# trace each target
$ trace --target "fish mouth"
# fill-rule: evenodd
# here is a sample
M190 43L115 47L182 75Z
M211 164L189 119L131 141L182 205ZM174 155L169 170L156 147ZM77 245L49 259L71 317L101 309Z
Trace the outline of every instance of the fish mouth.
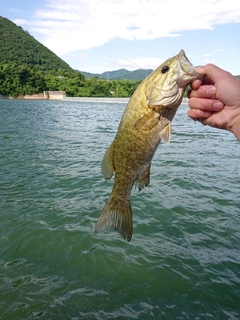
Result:
M184 73L183 76L183 78L187 78L190 80L200 79L200 80L204 78L205 76L204 74L197 72L194 68L194 67L186 56L186 55L184 51L185 50L181 50L178 55L180 68L181 68Z

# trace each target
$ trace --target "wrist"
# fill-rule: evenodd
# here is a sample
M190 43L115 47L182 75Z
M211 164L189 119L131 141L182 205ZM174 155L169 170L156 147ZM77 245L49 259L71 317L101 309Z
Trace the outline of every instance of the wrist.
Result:
M233 122L230 128L229 127L229 131L233 133L240 142L240 113L239 115L235 117Z

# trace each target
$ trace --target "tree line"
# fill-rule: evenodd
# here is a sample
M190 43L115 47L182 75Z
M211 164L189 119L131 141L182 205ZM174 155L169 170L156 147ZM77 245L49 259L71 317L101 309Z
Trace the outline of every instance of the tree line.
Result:
M15 98L19 95L42 93L44 91L65 91L67 96L78 97L130 97L133 93L141 81L125 80L106 80L95 77L88 79L82 74L76 71L67 71L59 69L57 73L52 71L44 73L31 66L12 64L2 64L0 67L0 94L10 97Z

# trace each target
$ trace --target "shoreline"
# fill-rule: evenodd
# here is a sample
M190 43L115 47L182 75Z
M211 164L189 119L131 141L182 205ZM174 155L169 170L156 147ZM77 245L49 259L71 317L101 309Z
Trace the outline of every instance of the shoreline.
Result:
M66 97L61 100L63 101L68 101L85 102L95 102L100 103L98 102L109 103L128 103L130 99L131 98L110 98L90 97ZM187 104L189 99L184 97L181 103L183 104Z
M19 97L14 99L14 98L5 97L0 95L0 99L13 100L38 100L53 101L57 101L76 102L83 102L102 103L123 103L127 104L129 102L130 98L111 98L105 97L107 98L99 97L64 97L61 99L46 99L42 97L36 95L28 96L24 97L24 96ZM182 103L183 104L187 104L189 99L187 98L183 98Z
M128 103L130 99L131 98L110 98L90 97L66 97L61 100L63 101L68 101L85 102L95 102L100 103L98 102L109 103ZM183 98L182 102L183 104L187 104L189 99L187 98Z
M68 101L85 102L97 102L97 103L101 102L106 103L129 103L127 102L131 99L129 98L111 98L105 97L107 98L99 97L65 97L61 100L64 101Z

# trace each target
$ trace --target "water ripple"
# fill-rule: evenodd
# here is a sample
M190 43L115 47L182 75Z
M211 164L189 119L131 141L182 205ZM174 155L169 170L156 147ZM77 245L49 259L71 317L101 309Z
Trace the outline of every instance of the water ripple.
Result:
M172 139L169 145L161 143L153 160L150 186L140 193L134 189L132 193L132 201L134 232L131 243L124 242L118 233L112 231L94 235L94 226L112 188L112 181L103 181L100 170L102 156L114 137L125 105L83 102L25 101L2 101L0 108L0 145L1 149L0 168L1 229L0 234L0 314L1 319L56 319L60 318L77 319L238 319L240 315L239 301L240 265L239 239L240 209L239 191L240 177L239 154L239 142L228 133L201 126L187 118L187 106L182 106L174 119Z

